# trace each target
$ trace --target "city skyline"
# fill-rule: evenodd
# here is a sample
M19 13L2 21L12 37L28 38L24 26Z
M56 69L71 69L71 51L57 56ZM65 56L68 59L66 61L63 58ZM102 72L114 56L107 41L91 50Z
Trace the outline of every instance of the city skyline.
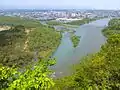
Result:
M103 0L99 1L95 0L69 0L71 1L67 0L42 0L44 1L38 0L1 0L0 7L0 9L118 9L116 10L120 9L120 0L115 0L111 1L107 0Z

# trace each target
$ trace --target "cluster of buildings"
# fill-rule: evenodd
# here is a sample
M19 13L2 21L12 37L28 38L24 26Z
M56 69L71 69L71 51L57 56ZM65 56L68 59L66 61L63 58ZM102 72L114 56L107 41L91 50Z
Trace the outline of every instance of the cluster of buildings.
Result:
M87 18L102 17L120 17L120 11L118 10L0 10L0 16L16 16L28 18L32 19L45 20L54 20L58 19L56 20L72 19L78 19Z

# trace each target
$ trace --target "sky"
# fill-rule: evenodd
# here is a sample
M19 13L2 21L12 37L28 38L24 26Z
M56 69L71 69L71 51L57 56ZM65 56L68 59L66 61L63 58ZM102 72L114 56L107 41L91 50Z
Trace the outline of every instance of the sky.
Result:
M0 9L120 9L120 0L0 0Z

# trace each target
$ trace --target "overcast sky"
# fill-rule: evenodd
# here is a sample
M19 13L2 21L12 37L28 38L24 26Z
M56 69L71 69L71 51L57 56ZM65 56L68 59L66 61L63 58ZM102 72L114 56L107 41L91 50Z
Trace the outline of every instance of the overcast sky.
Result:
M47 8L45 9L49 8L54 9L62 8L66 9L64 8L68 9L66 8L73 9L120 9L120 0L0 0L0 8L9 9L22 9L24 8L33 9L31 8L36 9L42 9Z

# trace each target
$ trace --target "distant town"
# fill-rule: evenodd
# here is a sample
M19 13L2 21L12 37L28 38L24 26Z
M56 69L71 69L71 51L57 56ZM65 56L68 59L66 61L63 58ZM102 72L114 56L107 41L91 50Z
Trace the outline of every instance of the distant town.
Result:
M47 20L56 20L63 21L68 20L68 21L81 19L85 18L89 18L102 17L120 17L120 10L0 10L0 16L13 16L11 17L17 16L23 18L25 18L23 17L31 19L44 20L42 21Z

